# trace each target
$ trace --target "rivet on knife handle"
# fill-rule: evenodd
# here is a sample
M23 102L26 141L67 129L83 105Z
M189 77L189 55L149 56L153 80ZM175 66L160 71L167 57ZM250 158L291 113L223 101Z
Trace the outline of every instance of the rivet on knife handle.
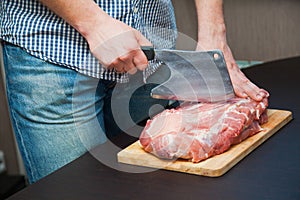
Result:
M148 61L149 59L149 61L154 59L155 56L154 47L150 46L141 46L142 51L143 51L147 58Z

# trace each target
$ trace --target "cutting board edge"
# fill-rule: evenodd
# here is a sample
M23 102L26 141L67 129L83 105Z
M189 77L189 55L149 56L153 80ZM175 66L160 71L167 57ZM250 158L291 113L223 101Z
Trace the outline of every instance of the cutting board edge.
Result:
M286 116L281 122L281 123L273 128L274 129L269 130L267 134L263 135L260 140L255 141L252 146L252 148L245 149L244 151L240 152L240 154L234 159L232 159L232 162L230 162L222 166L213 169L216 173L215 172L216 175L214 176L220 176L224 174L237 164L239 162L252 152L269 138L272 136L279 130L283 127L289 122L293 119L292 112L287 110L281 110L279 111L285 112ZM268 111L274 112L278 110L276 109L268 109ZM227 167L229 169L225 170L223 169Z

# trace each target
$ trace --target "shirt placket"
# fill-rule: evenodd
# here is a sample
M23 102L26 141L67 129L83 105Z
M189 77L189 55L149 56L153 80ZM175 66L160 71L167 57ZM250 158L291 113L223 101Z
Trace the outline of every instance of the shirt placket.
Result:
M139 0L132 0L132 9L131 7L133 15L132 20L132 27L138 30L140 30L140 9L141 9L140 5L141 1Z

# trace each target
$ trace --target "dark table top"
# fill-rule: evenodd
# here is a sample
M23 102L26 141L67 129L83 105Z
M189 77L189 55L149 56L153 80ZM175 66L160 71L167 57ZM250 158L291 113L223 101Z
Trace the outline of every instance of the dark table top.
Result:
M163 170L156 170L145 173L129 173L124 171L142 169L137 167L130 167L122 164L118 164L115 159L111 164L106 161L116 157L117 150L110 150L103 145L94 151L103 153L106 157L97 158L88 153L57 171L23 190L9 199L111 199L225 199L294 199L300 199L300 115L300 57L288 59L265 63L243 71L252 81L270 92L269 108L288 110L293 112L293 120L251 153L225 174L221 177L213 178ZM127 136L123 136L114 140L114 145L124 148L137 139Z

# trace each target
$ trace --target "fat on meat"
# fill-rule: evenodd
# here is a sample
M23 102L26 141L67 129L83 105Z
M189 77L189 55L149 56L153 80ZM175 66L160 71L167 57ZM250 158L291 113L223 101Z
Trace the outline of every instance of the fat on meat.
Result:
M260 125L268 121L266 111L268 104L268 99L266 98L259 102L250 99L238 98L236 97L225 103L184 103L179 108L166 110L147 121L146 125L140 136L139 140L140 144L144 150L153 154L160 158L169 159L173 159L180 158L187 159L193 162L199 162L215 155L220 154L229 149L231 145L239 143L248 137L253 135L262 130Z

